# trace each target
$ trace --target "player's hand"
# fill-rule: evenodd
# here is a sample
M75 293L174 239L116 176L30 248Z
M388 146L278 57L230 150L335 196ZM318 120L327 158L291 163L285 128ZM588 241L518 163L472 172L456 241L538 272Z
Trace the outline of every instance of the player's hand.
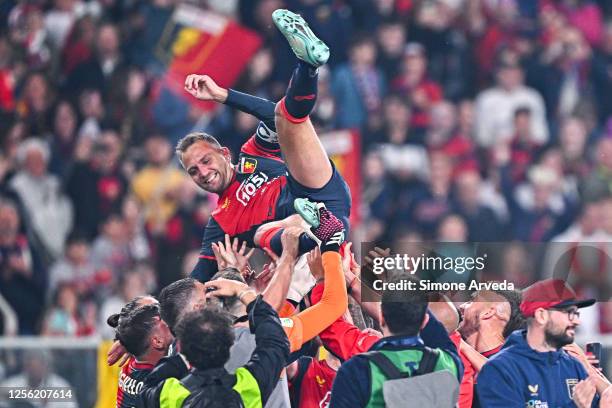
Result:
M262 270L259 274L255 276L253 280L252 285L257 292L258 293L262 293L267 287L272 278L276 272L276 264L273 262L264 265Z
M107 365L111 366L120 361L119 366L123 366L130 356L124 346L117 340L113 344L107 353Z
M581 381L576 384L573 390L573 394L572 399L578 408L587 408L591 407L592 402L596 392L595 383L594 379L590 376L586 379Z
M342 261L343 270L346 284L347 284L347 289L354 282L356 278L360 278L361 274L361 266L356 262L354 254L351 250L352 248L352 242L347 242L343 252Z
M215 81L207 75L190 74L186 78L184 87L186 91L199 100L208 101L213 101L223 103L227 100L228 90L217 85Z
M218 264L219 270L229 267L233 267L239 270L245 279L251 274L251 269L248 261L254 252L254 248L247 252L246 249L246 241L243 242L239 250L238 248L239 244L238 238L234 238L233 242L230 241L230 236L225 233L225 243L219 242L212 244L212 249Z
M601 393L600 398L600 408L611 408L612 406L612 385L610 385Z
M289 227L285 228L281 236L281 241L283 248L282 257L287 257L294 260L298 258L299 241L299 237L305 230L301 227Z
M307 261L310 271L313 276L317 281L317 282L324 279L324 271L321 254L319 247L317 247L308 253L306 257Z
M576 344L577 343L573 343L563 347L564 350L579 361L580 361L587 371L588 372L595 371L600 372L603 370L600 368L595 367L600 362L591 354L586 354L583 349Z
M226 297L238 296L238 294L244 290L250 289L247 284L238 281L226 279L221 278L211 281L204 283L207 297L209 296Z

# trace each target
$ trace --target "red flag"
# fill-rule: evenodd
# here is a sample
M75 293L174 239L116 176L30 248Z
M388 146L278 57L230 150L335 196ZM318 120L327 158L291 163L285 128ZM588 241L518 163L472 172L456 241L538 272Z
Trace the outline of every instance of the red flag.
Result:
M361 189L361 172L360 165L361 161L360 152L360 133L356 130L342 130L327 133L320 135L320 139L325 149L334 163L336 167L347 183L350 189L352 200L352 206L350 220L351 225L356 226L361 220L361 211L360 207L361 199L360 195Z
M186 4L182 4L177 7L165 32L171 32L178 28L169 46L164 47L170 52L170 63L165 77L167 86L174 92L186 98L190 103L194 103L204 110L211 110L215 103L198 101L184 91L184 83L186 76L193 73L210 75L221 87L229 87L235 82L261 44L261 40L258 34L221 15Z

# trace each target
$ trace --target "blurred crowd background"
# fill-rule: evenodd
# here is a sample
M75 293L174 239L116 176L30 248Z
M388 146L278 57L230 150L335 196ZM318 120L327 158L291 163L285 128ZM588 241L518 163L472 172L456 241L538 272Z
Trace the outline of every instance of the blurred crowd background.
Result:
M437 239L442 241L605 242L612 238L612 2L583 0L210 0L191 3L225 15L258 33L264 41L233 88L275 100L281 99L294 66L294 56L271 22L271 11L282 6L301 13L332 50L331 62L320 70L319 97L313 119L320 133L343 129L359 129L361 141L361 219L352 236L356 241ZM32 0L0 2L0 334L65 336L114 335L103 321L134 296L152 292L189 273L197 258L203 229L217 199L198 191L174 159L173 144L190 130L206 130L236 152L257 126L257 119L222 107L209 114L166 91L161 84L165 67L155 51L178 2L173 0ZM612 313L603 313L597 331L612 331ZM520 247L509 260L519 272L524 261ZM591 278L606 280L606 266L601 274Z

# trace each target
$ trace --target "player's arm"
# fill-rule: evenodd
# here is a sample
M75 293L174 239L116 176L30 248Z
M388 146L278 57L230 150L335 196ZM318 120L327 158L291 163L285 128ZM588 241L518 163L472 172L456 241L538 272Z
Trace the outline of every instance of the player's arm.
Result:
M258 97L227 88L220 87L214 80L207 75L203 75L191 74L186 77L185 84L185 90L197 99L205 101L213 101L226 105L257 117L261 122L258 127L254 138L257 143L257 147L262 149L266 154L275 153L280 149L276 132L275 121L275 103L266 99Z
M341 257L339 253L340 248L337 242L324 242L321 246L321 260L323 271L323 282L318 285L324 285L322 295L320 301L298 314L292 319L299 319L302 324L302 344L310 340L318 335L340 317L348 307L348 300L345 283Z
M285 304L298 254L299 237L303 232L303 228L299 227L289 227L284 230L281 237L281 241L283 246L283 250L280 258L274 254L271 250L265 249L266 253L276 262L276 269L273 276L262 294L264 299L278 312L282 309Z
M192 74L187 76L185 83L185 90L197 99L205 101L213 101L224 104L231 107L252 115L258 118L273 130L275 131L275 103L265 99L237 91L230 88L224 88L218 85L212 78L207 75L202 75Z
M212 247L212 242L222 242L224 239L224 233L220 226L215 219L211 217L205 229L202 244L198 261L190 275L193 278L205 283L210 280L218 270L218 266Z

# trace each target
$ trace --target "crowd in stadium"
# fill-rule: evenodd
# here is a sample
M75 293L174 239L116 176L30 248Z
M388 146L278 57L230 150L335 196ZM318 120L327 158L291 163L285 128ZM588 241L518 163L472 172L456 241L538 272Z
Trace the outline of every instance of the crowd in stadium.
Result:
M263 273L272 281L209 285L217 268L234 267L241 273L221 277L243 282L246 250L224 240L225 224L217 219L215 240L201 239L218 199L210 185L215 176L197 178L190 172L188 150L201 139L184 141L189 132L208 132L229 149L241 173L250 174L237 155L263 125L270 132L272 125L254 113L270 107L234 90L225 93L211 114L164 87L166 62L160 59L160 46L179 1L57 0L7 0L0 7L0 335L99 336L118 339L110 360L118 360L127 350L134 356L124 368L148 373L154 365L138 367L138 354L160 360L179 337L191 367L224 366L245 384L241 396L259 382L260 398L285 398L275 365L318 335L329 352L323 360L296 358L286 369L295 405L303 394L333 401L335 406L380 405L383 391L369 395L370 385L390 375L363 378L363 370L376 361L353 357L391 335L420 333L425 345L442 350L433 371L446 369L455 375L437 380L460 382L464 407L486 400L485 406L509 406L486 386L475 387L476 374L484 367L484 384L495 384L504 395L499 365L510 372L509 363L486 364L487 352L498 351L511 330L523 327L522 312L534 337L544 336L542 308L531 310L513 293L482 292L482 298L458 310L444 299L421 309L409 305L427 303L419 297L408 303L382 297L383 323L371 304L363 303L363 319L345 316L346 296L331 295L329 274L341 272L355 304L361 303L358 264L348 256L326 254L338 251L328 230L316 236L328 248L301 261L313 274L279 298L279 268L296 269L297 256L311 243L289 223L255 232L247 239L279 258ZM612 28L612 7L607 1L573 0L263 0L195 2L199 7L225 15L262 36L263 42L232 89L276 102L295 91L302 104L282 105L281 114L297 127L307 115L318 134L349 129L360 132L361 182L358 223L349 227L346 208L330 206L333 233L345 229L348 241L421 241L609 242L612 237ZM297 76L295 54L272 20L273 11L283 7L301 14L332 54L319 69L313 99L290 78ZM590 382L572 383L576 406L591 406L609 385L578 346L558 358ZM207 322L219 329L212 343L228 344L259 322L264 327L243 339L250 342L232 364L233 354L199 358ZM298 302L308 293L306 304L324 305L334 310L313 329L287 310L286 297ZM211 297L206 291L217 292L222 308L243 321L229 321L214 314L183 312ZM612 332L612 309L604 302L587 320L589 334ZM599 291L588 296L607 300L612 293L608 258L588 280ZM187 375L183 354L173 354L160 378ZM165 381L146 389L146 399L158 400L163 387L176 387L171 395L181 395L180 384ZM474 304L491 310L492 320L470 322L468 310ZM521 290L540 276L522 276L520 271L513 277ZM570 308L556 318L575 322L578 311ZM273 321L277 311L282 317L288 344ZM519 248L511 260L520 270L524 255ZM154 347L128 341L149 336ZM297 184L305 191L318 190L298 177ZM317 185L317 165L305 178ZM339 366L345 371L330 391ZM282 151L291 172L292 154ZM276 357L261 349L260 338ZM281 158L269 149L265 159ZM138 385L124 383L123 393ZM254 348L259 357L248 363Z

